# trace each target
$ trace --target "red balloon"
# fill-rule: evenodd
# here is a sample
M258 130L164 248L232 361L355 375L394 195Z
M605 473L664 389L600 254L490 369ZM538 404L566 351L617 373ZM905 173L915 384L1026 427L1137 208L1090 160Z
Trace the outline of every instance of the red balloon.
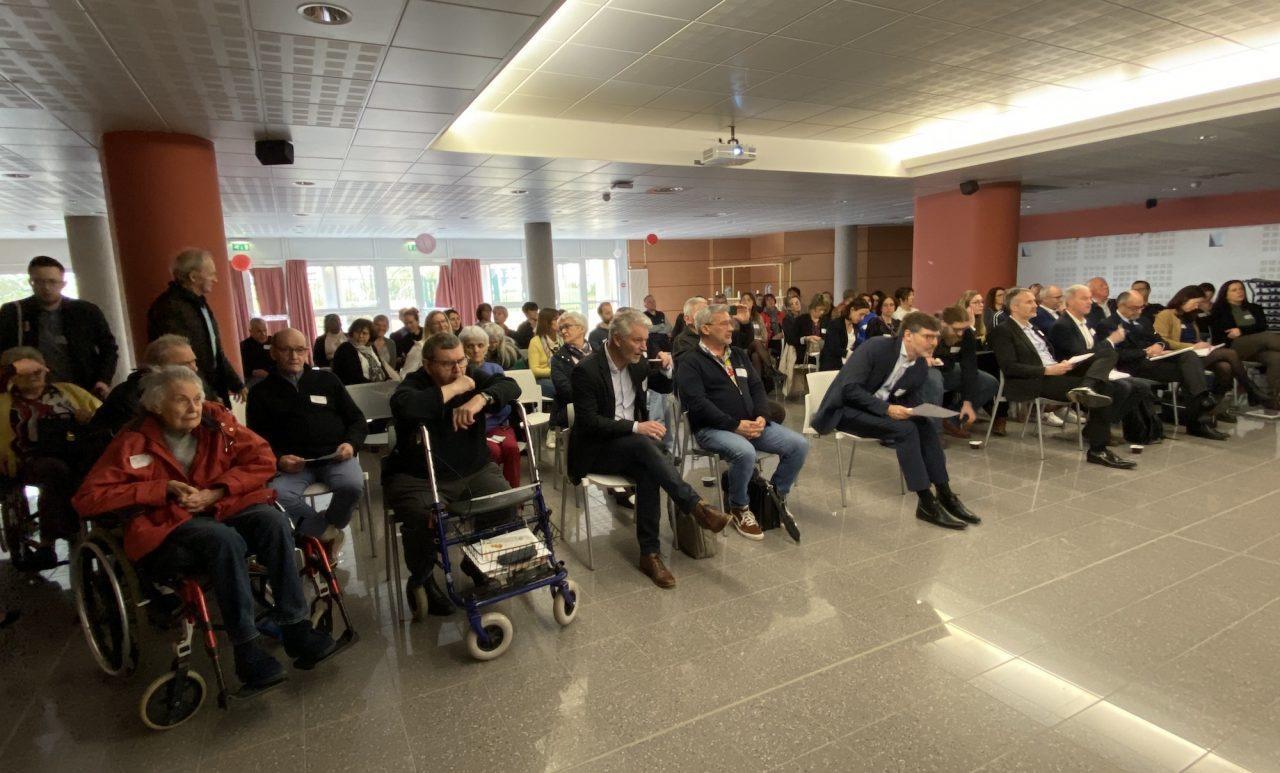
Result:
M659 242L659 237L654 233L649 233L646 237L647 244L651 245L655 245Z
M243 272L248 271L252 265L252 261L249 255L243 253L239 253L232 256L230 261L231 267L238 271Z

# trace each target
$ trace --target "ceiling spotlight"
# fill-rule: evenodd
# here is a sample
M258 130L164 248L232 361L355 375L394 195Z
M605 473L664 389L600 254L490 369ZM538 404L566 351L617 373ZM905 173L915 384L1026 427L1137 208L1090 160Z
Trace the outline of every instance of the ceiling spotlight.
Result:
M528 193L528 191L524 189L514 189L510 191L510 195L524 195Z
M1197 137L1197 141L1204 142L1208 142L1213 141L1217 139L1217 135L1213 134L1202 134Z
M1189 183L1189 187L1193 189L1199 189L1202 185L1201 181L1196 180Z
M312 181L308 180L296 180L292 183L297 186L306 187L314 186L316 184Z
M647 190L646 193L651 194L667 194L676 193L684 191L684 187L680 186L662 186L658 187L654 187Z
M7 178L14 179L26 179L30 178L30 174L14 172L15 173L5 173L3 176Z
M309 217L311 213L301 212L295 213L296 218L297 217Z
M308 2L297 6L297 12L306 19L315 23L328 26L342 25L350 22L352 15L350 11L340 6L327 3L318 3Z

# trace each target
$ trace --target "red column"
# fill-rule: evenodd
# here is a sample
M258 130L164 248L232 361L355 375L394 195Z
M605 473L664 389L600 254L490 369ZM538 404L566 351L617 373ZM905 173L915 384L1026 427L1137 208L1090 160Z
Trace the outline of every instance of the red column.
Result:
M218 268L218 283L206 298L217 320L226 356L239 370L239 349L235 335L229 268L214 149L210 141L195 136L158 132L126 131L104 134L101 154L105 190L135 351L140 353L147 343L146 314L153 301L168 286L172 259L185 248L198 247L211 252Z
M931 312L955 304L965 290L973 289L985 293L990 286L1010 286L1016 280L1020 209L1020 182L984 184L975 194L966 196L957 191L922 196L915 199L912 276L916 307Z

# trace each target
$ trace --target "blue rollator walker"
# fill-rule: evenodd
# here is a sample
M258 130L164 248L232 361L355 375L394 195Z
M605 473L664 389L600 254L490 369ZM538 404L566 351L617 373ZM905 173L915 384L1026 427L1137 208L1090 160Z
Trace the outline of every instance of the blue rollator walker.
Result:
M548 587L552 596L554 617L562 626L570 624L577 615L579 595L578 585L569 579L564 563L556 558L550 515L544 500L533 440L525 443L533 482L516 488L449 504L442 502L436 485L430 436L425 427L420 428L433 500L432 509L437 535L440 563L446 582L446 592L456 606L465 609L470 629L467 639L468 651L477 660L493 660L506 652L514 636L514 627L506 614L485 609L517 596ZM450 547L461 547L463 571L480 582L463 594L455 585ZM523 405L514 405L521 426L526 426Z

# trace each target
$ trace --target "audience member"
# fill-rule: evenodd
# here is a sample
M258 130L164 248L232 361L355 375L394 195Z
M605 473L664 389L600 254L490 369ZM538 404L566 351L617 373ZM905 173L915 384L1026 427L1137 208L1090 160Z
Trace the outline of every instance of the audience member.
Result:
M1151 303L1150 299L1151 289L1150 283L1145 280L1136 280L1131 284L1130 291L1138 293L1141 295L1143 302L1142 316L1152 320L1164 307L1157 303Z
M65 297L61 294L66 285L64 267L58 260L47 256L37 256L29 261L27 268L28 282L34 293L29 297L0 306L0 352L18 346L28 346L39 350L42 354L52 382L72 383L102 399L108 393L118 361L118 346L101 310L91 302Z
M254 317L249 322L249 336L240 342L241 365L246 377L246 385L251 387L255 383L265 377L272 366L270 354L270 337L265 320Z
M1032 293L1035 298L1039 299L1040 292L1043 288L1042 284L1037 282L1033 282L1026 287Z
M241 378L226 358L216 319L205 298L218 281L216 268L212 254L202 249L187 249L176 255L172 268L172 280L167 288L153 303L148 312L148 341L154 340L165 334L174 334L186 337L196 355L199 373L218 400L229 406L232 393L243 403L248 394Z
M428 313L425 319L425 330L424 337L443 332L451 332L450 327L450 321L446 312L437 309Z
M768 347L768 329L755 304L755 298L751 293L745 292L740 296L738 305L734 308L731 323L734 327L733 345L745 351L752 362L765 385L766 391L772 391L774 383L775 364Z
M591 329L586 340L594 351L602 348L609 335L609 325L614 315L613 305L607 301L599 304L597 308L597 314L601 322Z
M906 315L916 310L914 306L914 292L913 288L904 286L897 289L894 294L894 299L896 306L891 316L895 322L901 321Z
M1208 423L1218 402L1209 389L1204 374L1205 364L1192 350L1157 360L1150 359L1166 353L1167 348L1161 338L1155 333L1151 320L1142 314L1146 298L1136 291L1123 291L1115 298L1116 310L1109 322L1125 336L1115 344L1118 356L1118 370L1161 384L1178 383L1182 391L1181 403L1188 434L1214 440L1226 440L1229 436L1214 429Z
M36 486L39 490L38 507L39 541L35 548L28 551L20 544L8 546L15 567L28 570L44 570L57 566L56 541L63 538L70 543L78 533L79 523L70 502L76 482L86 466L80 457L93 449L75 443L81 427L89 423L100 404L93 394L72 383L53 381L41 351L33 347L19 346L8 349L0 357L0 375L8 386L0 395L0 474L20 486Z
M643 300L644 314L649 318L651 325L649 340L649 357L655 357L658 351L671 351L671 332L664 313L657 309L656 299L651 295L646 295Z
M597 349L585 339L586 319L582 314L575 312L565 312L558 320L558 330L562 343L551 359L551 376L555 392L550 424L555 427L568 427L567 406L573 403L572 374L575 367L589 354Z
M406 590L411 611L417 618L424 610L433 615L450 615L453 606L432 577L436 558L435 490L447 504L509 489L499 467L491 461L486 440L486 416L519 399L519 386L507 376L467 371L468 360L458 339L450 333L436 333L424 341L423 369L407 374L390 399L396 430L396 446L383 463L384 501L400 522L404 560L409 573ZM495 528L515 515L509 509L475 517L476 529ZM421 435L424 426L431 440L433 468L427 471ZM463 569L477 581L476 569L464 563Z
M802 363L812 354L816 356L820 351L828 329L831 307L823 294L819 293L811 301L808 308L808 314L799 317L796 327L798 339L802 348L797 352L797 360Z
M534 336L529 342L529 366L545 397L554 397L554 387L551 381L551 372L550 359L560 344L556 329L556 321L559 315L558 310L548 307L540 309Z
M148 414L138 426L120 432L89 473L73 500L76 510L87 519L119 511L141 508L142 513L124 521L126 556L158 576L197 575L208 578L221 611L222 624L233 646L236 677L247 687L261 688L284 680L284 667L260 645L246 557L249 552L265 567L272 592L274 621L280 626L285 652L300 667L307 669L337 651L333 638L314 629L296 562L292 529L286 516L271 505L276 495L265 486L275 470L275 460L265 440L236 422L228 409L205 401L201 379L186 368L169 366L146 375L142 403ZM299 361L306 355L306 341L299 334L290 345L300 349Z
M745 351L731 344L733 329L727 306L704 307L696 316L695 325L702 335L698 349L683 360L676 374L677 387L689 419L689 425L700 447L718 454L728 465L728 484L729 514L737 531L751 540L763 540L764 534L749 507L748 486L754 471L758 452L778 454L779 460L770 482L785 502L808 453L808 443L800 434L768 419L769 407L764 385Z
M964 292L957 302L957 307L964 309L969 316L970 323L969 327L978 343L985 344L987 331L986 322L986 305L982 294L976 290L969 290Z
M895 298L886 296L882 298L876 314L867 316L864 339L868 339L887 336L892 337L897 334L898 321L894 317L897 308Z
M696 349L700 339L695 322L697 313L708 304L708 300L702 296L693 296L686 301L682 309L682 319L685 328L672 340L672 356L677 360L685 354ZM601 350L593 347L593 352Z
M1215 415L1216 420L1234 424L1235 418L1227 408L1226 402L1236 383L1245 391L1251 404L1261 404L1273 409L1276 405L1249 377L1237 351L1225 346L1214 348L1202 335L1198 324L1204 300L1202 290L1193 284L1180 289L1169 302L1155 317L1154 329L1169 349L1213 349L1200 358L1204 368L1212 372L1215 378L1214 392L1218 399Z
M520 486L520 472L521 468L520 453L515 431L510 424L511 406L507 405L488 414L485 419L487 447L491 460L501 468L505 480L512 488ZM489 343L488 334L478 326L468 326L463 328L459 337L468 361L468 371L484 373L491 376L504 376L504 369L499 365L486 359Z
M414 344L404 358L401 373L404 374L421 369L423 361L423 345L426 337L440 333L449 332L449 320L444 311L438 310L433 310L425 317L425 326L422 334L423 338Z
M862 321L871 314L867 301L859 297L853 297L845 304L843 317L833 320L825 337L819 357L819 371L839 370L856 346L865 340L866 326Z
M521 357L514 343L505 333L501 325L492 322L481 325L489 337L489 347L488 360L499 365L505 370L521 367Z
M527 301L522 305L521 309L525 319L511 336L519 349L527 350L535 333L535 327L538 320L539 312L538 304L532 301Z
M1027 290L1013 287L1008 294L1009 318L988 333L988 338L1005 378L1005 396L1012 401L1026 401L1039 397L1051 400L1076 402L1089 411L1083 434L1089 447L1086 456L1087 462L1119 469L1133 469L1137 462L1117 456L1107 447L1110 439L1110 425L1121 418L1121 410L1132 388L1123 381L1110 381L1109 376L1118 359L1113 347L1099 348L1090 358L1077 363L1057 359L1050 343L1030 322L1036 310L1035 300Z
M367 435L367 421L335 373L314 368L306 364L306 339L300 331L285 328L274 336L271 353L276 366L272 374L251 389L246 413L248 427L268 442L275 457L276 474L269 483L298 532L328 542L331 561L340 549L344 531L364 490L363 472L357 454ZM333 494L327 509L321 514L301 494L313 483L324 483Z
M586 357L573 371L571 378L575 416L568 455L568 474L575 484L589 473L624 475L636 483L636 527L640 550L639 568L659 587L673 588L676 580L661 560L659 538L661 489L704 528L719 533L728 522L728 517L704 502L682 477L659 446L667 431L660 422L649 420L647 388L670 392L671 356L660 352L657 363L646 362L649 320L641 313L632 311L616 313L605 348Z
M348 336L343 332L341 316L335 313L325 315L323 322L323 332L313 341L312 354L312 364L316 367L331 367L334 354L340 346L348 341Z
M1006 307L1006 288L997 286L989 287L985 296L983 325L989 335L992 329L1003 320Z
M1108 283L1101 277L1092 277L1086 284L1092 302L1086 317L1091 324L1097 325L1103 322L1114 312L1115 302L1109 298L1110 290Z
M493 322L501 327L505 338L511 338L515 333L505 325L509 314L508 310L504 305L493 306Z
M388 372L398 372L395 345L388 337L389 321L388 315L380 314L373 318L373 331L370 344L379 357Z
M482 326L493 321L493 307L487 303L482 303L477 306L475 313L476 325Z
M198 373L196 357L185 337L173 334L166 334L149 343L144 351L142 366L133 372L122 382L113 388L96 412L90 426L90 435L103 446L129 422L141 417L142 379L150 372L169 366L182 366Z
M390 339L395 345L396 354L395 367L399 369L404 367L405 360L412 348L424 338L424 330L420 325L420 314L418 308L409 308L402 311L401 316L403 324L402 328L390 334Z
M360 318L352 322L347 333L347 340L334 351L331 360L331 369L344 385L378 383L390 380L399 380L399 373L393 369L388 370L370 343L373 333L373 324L369 319Z
M1062 314L1063 292L1057 285L1049 285L1042 288L1037 297L1039 304L1031 321L1034 326L1043 334L1047 336Z
M787 287L784 298L788 301L793 297L801 300L801 304L803 305L803 295L800 289L795 286Z
M913 312L902 320L901 338L873 338L856 348L831 385L812 419L813 428L824 434L836 430L881 440L895 451L907 488L918 495L916 518L945 528L963 529L982 520L966 508L950 487L945 455L936 427L931 420L913 416L912 408L923 404L922 396L930 367L928 361L939 340L939 324L935 318L922 312Z
M960 306L943 308L940 333L940 344L934 351L942 366L930 368L922 396L924 401L959 411L959 417L942 421L942 429L949 435L963 439L969 439L969 427L977 420L976 407L987 406L994 398L999 388L998 379L978 367L977 360L978 341L972 326L974 317L968 309ZM973 298L981 300L975 291Z
M1275 409L1280 398L1280 331L1269 331L1265 312L1261 306L1247 300L1244 284L1239 280L1229 280L1221 285L1210 311L1208 320L1213 343L1227 345L1238 354L1241 360L1259 362L1264 367L1269 393L1266 401L1269 409Z
M462 320L459 312L455 309L450 308L445 310L444 314L447 320L448 330L456 336L459 334L462 328Z

